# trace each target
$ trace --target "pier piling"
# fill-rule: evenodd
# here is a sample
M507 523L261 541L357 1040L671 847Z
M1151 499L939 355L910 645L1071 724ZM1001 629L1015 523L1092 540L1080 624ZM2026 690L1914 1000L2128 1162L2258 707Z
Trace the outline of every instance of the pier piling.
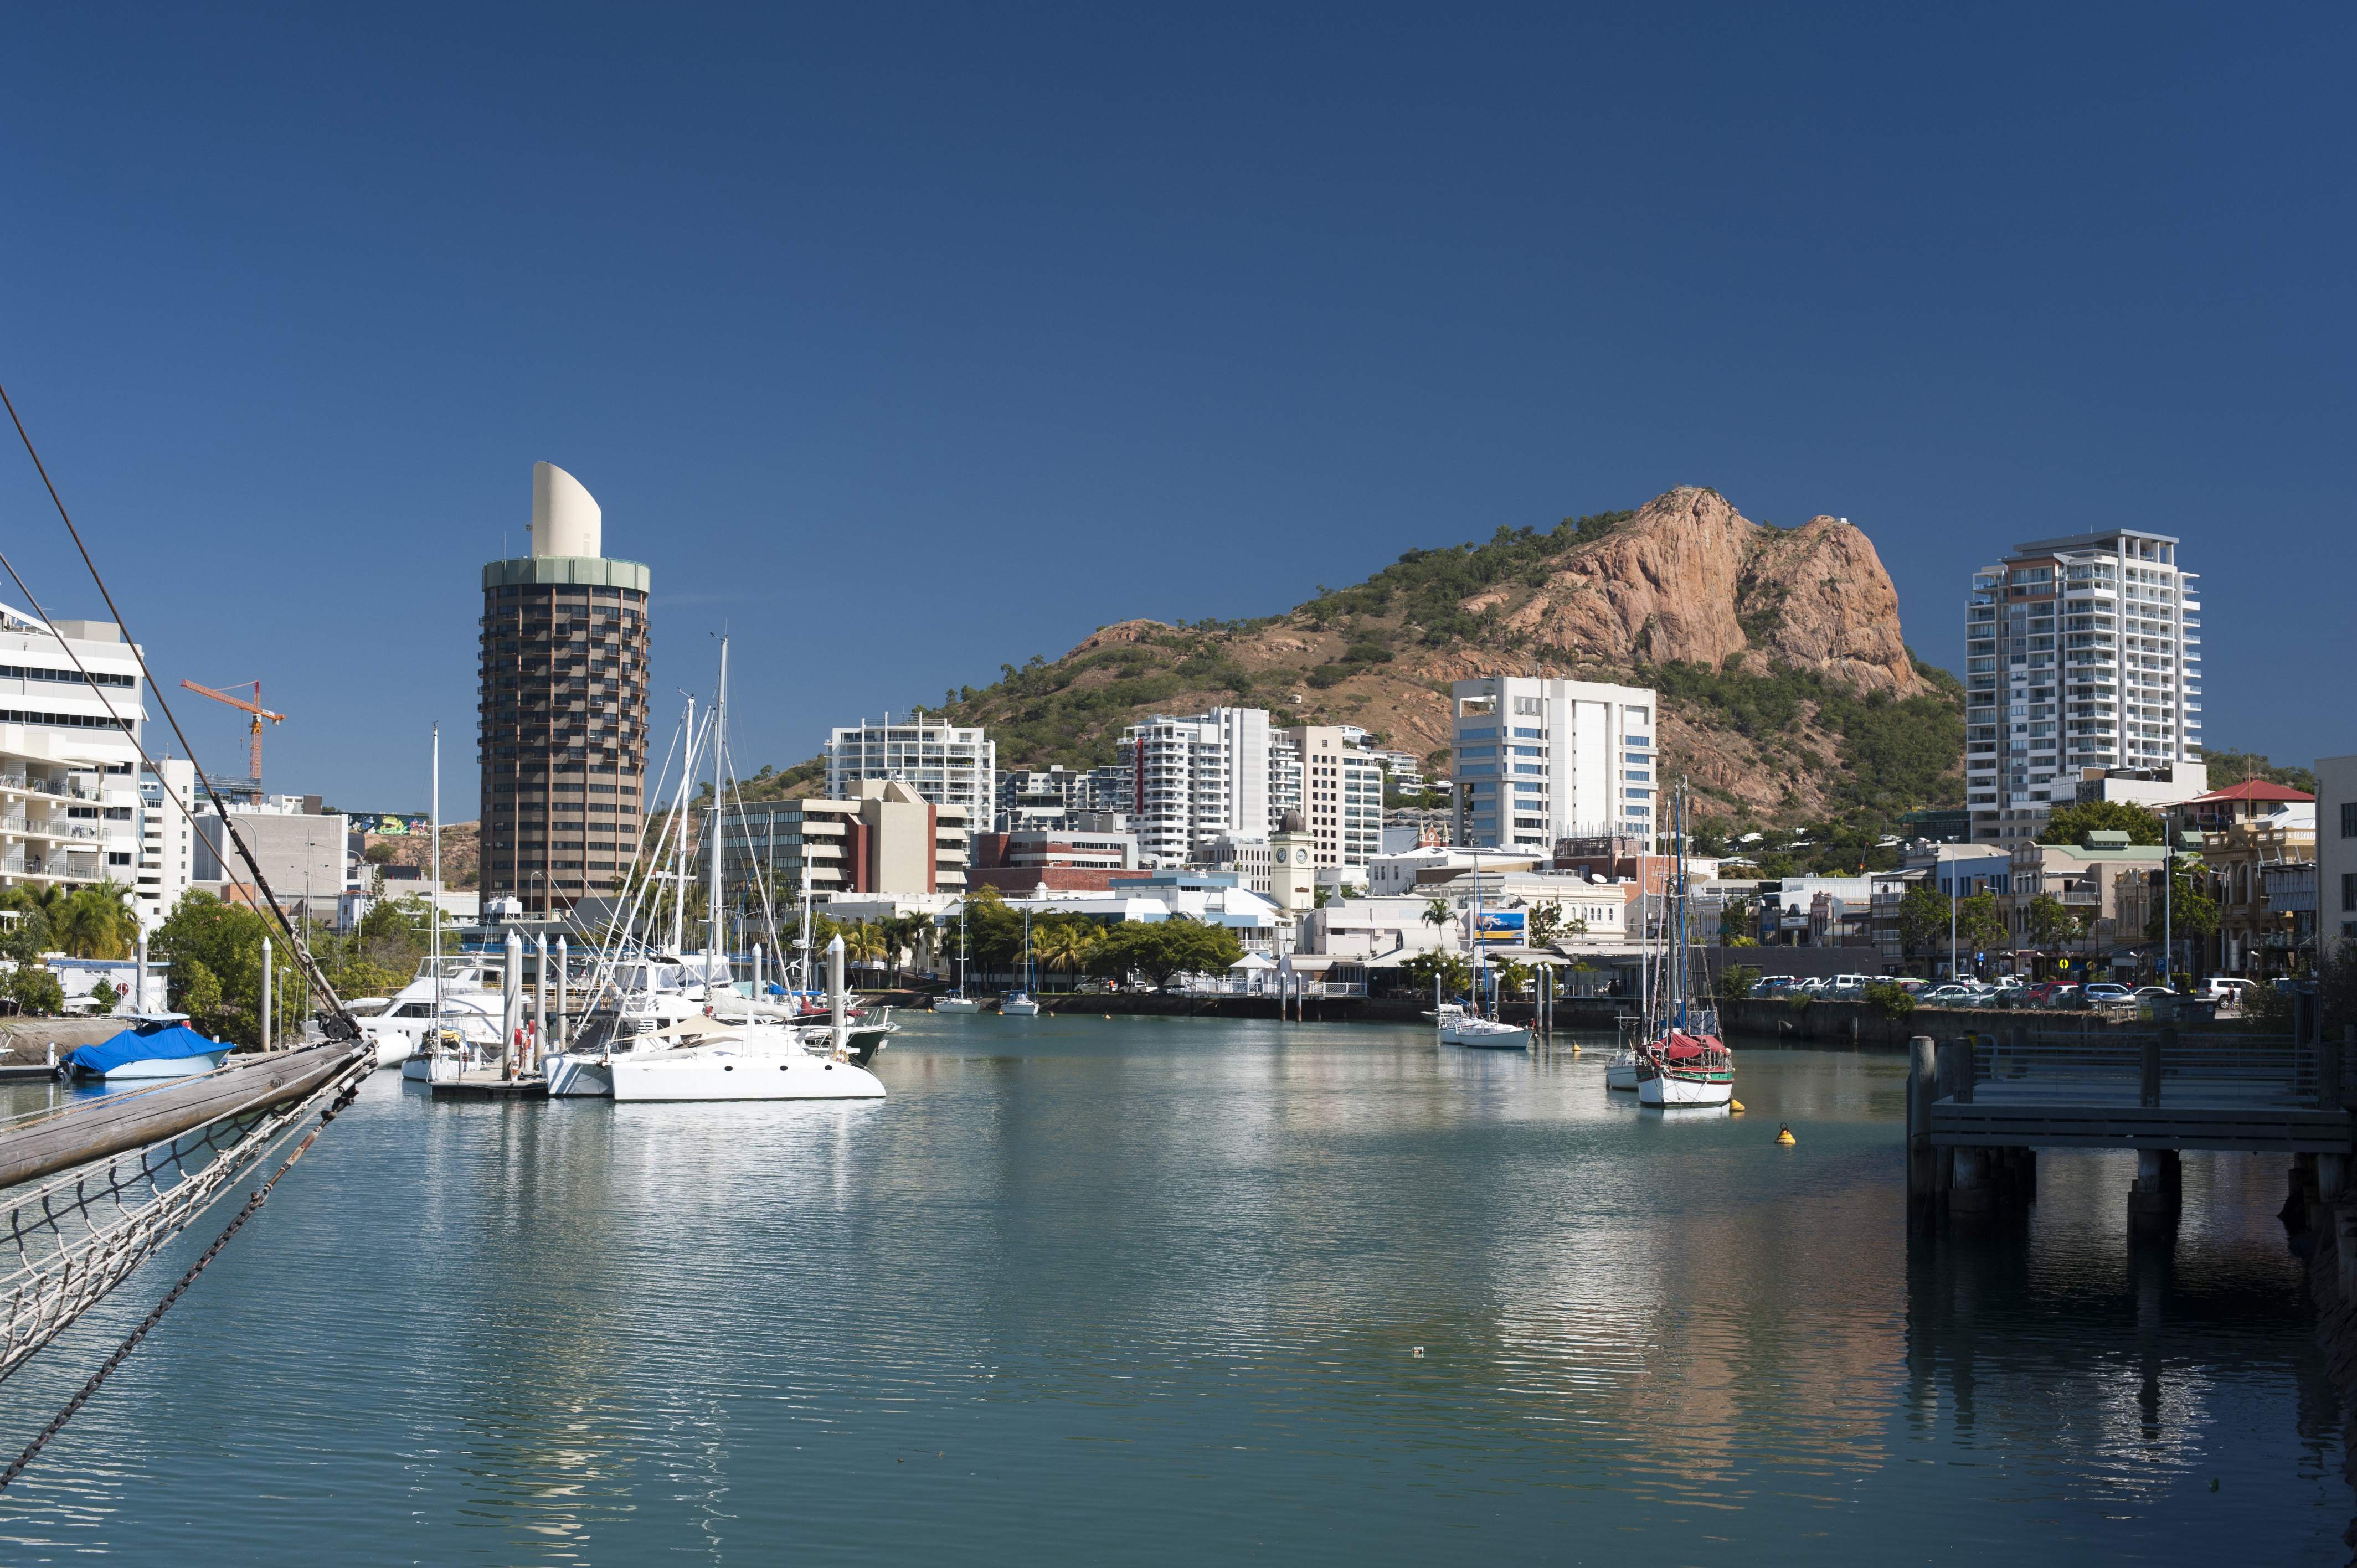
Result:
M2167 1148L2145 1148L2137 1150L2138 1174L2126 1200L2131 1229L2157 1229L2174 1228L2181 1208L2181 1160L2178 1150Z
M1934 1096L1937 1047L1929 1036L1914 1036L1910 1041L1910 1066L1907 1090L1907 1187L1910 1225L1920 1230L1932 1230L1935 1220L1933 1188L1933 1151L1930 1141L1931 1108Z

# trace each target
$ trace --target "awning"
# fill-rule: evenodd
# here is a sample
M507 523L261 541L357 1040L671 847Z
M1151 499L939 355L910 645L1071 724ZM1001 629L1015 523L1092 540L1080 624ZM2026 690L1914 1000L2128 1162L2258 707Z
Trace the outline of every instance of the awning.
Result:
M1247 952L1242 959L1229 967L1232 970L1272 971L1278 967L1276 962L1258 953Z

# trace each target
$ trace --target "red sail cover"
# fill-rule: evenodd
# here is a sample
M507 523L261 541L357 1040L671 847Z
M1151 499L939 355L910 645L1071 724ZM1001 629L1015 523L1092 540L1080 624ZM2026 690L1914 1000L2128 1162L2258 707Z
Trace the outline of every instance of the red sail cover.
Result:
M1719 1041L1714 1036L1694 1036L1680 1031L1671 1031L1658 1053L1665 1059L1671 1061L1684 1061L1701 1056L1707 1049L1719 1048Z

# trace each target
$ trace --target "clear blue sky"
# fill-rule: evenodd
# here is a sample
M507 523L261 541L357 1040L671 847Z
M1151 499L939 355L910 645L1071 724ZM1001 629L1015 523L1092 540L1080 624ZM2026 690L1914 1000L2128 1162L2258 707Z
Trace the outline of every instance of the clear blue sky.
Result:
M1921 654L1954 665L1965 575L2014 541L2124 523L2177 532L2207 580L2208 738L2298 759L2357 750L2344 669L2351 589L2352 92L2357 14L2345 6L1380 6L28 7L0 57L0 367L166 682L253 680L293 718L269 736L268 781L374 810L422 802L427 724L446 725L449 814L473 808L473 635L480 562L523 550L533 460L568 467L604 504L608 551L653 566L659 688L710 689L714 631L737 639L737 748L750 766L812 756L826 725L927 701L1118 619L1265 614L1425 547L1711 484L1756 519L1847 515L1878 543ZM59 615L98 615L21 458L0 455L0 535ZM240 771L238 715L178 693L209 765Z

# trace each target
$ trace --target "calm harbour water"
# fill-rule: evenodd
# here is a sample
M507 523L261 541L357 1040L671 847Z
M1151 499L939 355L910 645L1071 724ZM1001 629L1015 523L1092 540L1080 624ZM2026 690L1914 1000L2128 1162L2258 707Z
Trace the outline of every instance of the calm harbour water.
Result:
M1430 1561L1443 1553L1627 1564L1912 1560L2342 1562L2341 1426L2277 1222L2281 1159L2188 1156L2185 1219L2174 1248L2129 1250L2123 1219L2132 1156L2049 1155L2026 1235L1907 1248L1899 1160L1904 1066L1899 1055L1756 1047L1738 1058L1746 1116L1666 1120L1602 1089L1602 1050L1545 1059L1437 1048L1421 1029L1089 1018L915 1018L877 1062L890 1099L856 1106L438 1105L382 1072L154 1336L0 1504L0 1562L111 1554L137 1563L871 1562ZM0 1392L12 1455L226 1219L227 1205Z

